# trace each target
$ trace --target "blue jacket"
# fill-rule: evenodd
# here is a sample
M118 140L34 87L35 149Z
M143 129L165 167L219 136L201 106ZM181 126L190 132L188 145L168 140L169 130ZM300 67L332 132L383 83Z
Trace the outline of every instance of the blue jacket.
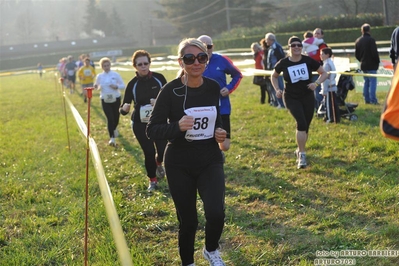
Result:
M281 45L276 41L268 48L268 52L265 56L267 59L266 69L269 70L273 70L277 62L282 59L285 58L285 54L283 49Z
M233 63L228 57L219 54L213 53L203 74L203 76L216 80L219 84L221 89L225 87L228 89L230 94L237 88L242 78L242 75L240 71ZM224 97L220 95L220 115L229 115L231 112L231 106L229 96ZM226 75L231 75L232 79L229 84L227 84Z

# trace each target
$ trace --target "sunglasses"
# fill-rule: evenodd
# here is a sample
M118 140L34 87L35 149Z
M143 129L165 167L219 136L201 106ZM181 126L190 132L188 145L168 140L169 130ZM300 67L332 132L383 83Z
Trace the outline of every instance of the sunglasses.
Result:
M207 47L207 49L212 49L213 48L213 44L208 44Z
M149 62L146 62L142 63L138 63L137 66L140 67L144 65L145 66L149 65Z
M200 64L205 64L208 60L208 55L205 53L201 52L196 56L193 55L195 54L186 54L182 57L181 58L186 65L190 65L194 64L195 60L197 59Z
M289 47L303 47L303 45L301 44L293 44L289 45Z

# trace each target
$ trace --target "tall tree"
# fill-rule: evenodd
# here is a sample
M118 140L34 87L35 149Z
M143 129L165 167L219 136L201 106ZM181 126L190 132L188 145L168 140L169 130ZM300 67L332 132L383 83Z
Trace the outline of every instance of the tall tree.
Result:
M18 34L22 43L28 43L33 39L34 39L32 35L35 31L35 23L36 23L33 18L32 14L29 8L28 7L25 11L18 16L16 22L16 26L18 30Z
M335 0L334 3L330 3L330 5L332 5L338 10L345 14L352 14L357 15L363 13L382 13L382 7L383 9L382 1L380 0Z
M83 30L89 35L96 36L100 35L104 36L111 35L112 30L112 26L106 12L98 7L97 4L96 0L88 0L88 3L86 9L86 14L84 17L85 21Z
M112 24L111 34L112 36L121 37L125 37L125 29L124 24L122 19L118 13L115 7L113 5L112 12L110 18L110 20Z
M203 34L216 35L230 28L241 26L247 27L262 26L270 19L271 9L273 13L278 9L270 3L261 3L256 0L204 0L200 1L184 0L160 0L159 4L164 8L157 13L158 18L168 20L176 26L182 37L189 36L197 36Z
M84 17L85 22L84 25L84 31L88 34L92 33L91 32L95 27L95 18L97 11L96 1L94 0L88 0L87 6L86 9L86 14Z

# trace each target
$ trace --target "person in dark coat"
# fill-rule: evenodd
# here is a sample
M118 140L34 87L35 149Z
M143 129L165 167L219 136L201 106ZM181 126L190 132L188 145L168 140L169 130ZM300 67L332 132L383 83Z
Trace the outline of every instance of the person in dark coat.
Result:
M355 55L356 59L360 62L360 68L364 74L376 74L379 67L380 60L377 48L376 41L371 37L370 32L371 29L369 24L363 24L361 27L362 36L357 39L355 43ZM376 97L377 78L372 76L365 75L364 78L363 94L364 98L366 104L378 104L378 101Z

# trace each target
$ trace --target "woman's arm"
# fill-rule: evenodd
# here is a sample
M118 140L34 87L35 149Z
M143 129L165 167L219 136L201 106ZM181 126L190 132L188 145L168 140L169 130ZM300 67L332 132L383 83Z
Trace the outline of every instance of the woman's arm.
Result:
M283 97L282 96L282 91L280 87L279 88L278 76L279 78L279 73L277 73L274 69L271 76L271 82L276 92L276 96L279 98Z
M309 89L314 90L323 82L327 79L328 75L323 66L320 66L317 70L317 71L319 75L318 79L314 82L313 83L309 83L308 86Z

